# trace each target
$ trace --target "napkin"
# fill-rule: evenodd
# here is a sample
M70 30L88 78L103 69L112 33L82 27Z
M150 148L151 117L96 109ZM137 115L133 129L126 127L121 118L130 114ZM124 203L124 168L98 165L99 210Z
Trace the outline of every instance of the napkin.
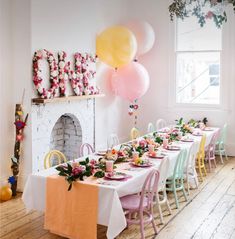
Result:
M46 186L46 201L45 220L44 227L52 232L61 236L73 239L97 239L97 227L98 205L98 185L90 184L82 182L74 182L71 190L67 192L68 184L65 180L65 178L58 175L47 177Z

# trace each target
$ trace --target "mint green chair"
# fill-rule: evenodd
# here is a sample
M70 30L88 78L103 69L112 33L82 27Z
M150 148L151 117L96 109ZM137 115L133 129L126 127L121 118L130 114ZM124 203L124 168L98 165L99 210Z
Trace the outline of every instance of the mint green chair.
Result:
M223 165L223 157L224 155L227 161L227 158L228 160L226 151L225 147L227 135L227 124L224 124L223 128L221 132L221 135L219 139L216 143L216 148L215 152L218 156L219 153L221 162Z
M179 208L179 204L177 194L178 191L182 191L186 201L187 201L187 198L184 186L184 170L186 163L187 155L187 151L188 150L184 149L179 153L174 169L173 176L167 179L166 184L166 190L174 193L175 202L176 204L176 208Z

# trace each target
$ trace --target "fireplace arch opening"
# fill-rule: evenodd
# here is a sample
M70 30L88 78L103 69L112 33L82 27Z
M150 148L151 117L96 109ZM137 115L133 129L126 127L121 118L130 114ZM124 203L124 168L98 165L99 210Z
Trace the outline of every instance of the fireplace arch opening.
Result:
M79 121L75 115L71 114L63 114L57 121L54 126L51 133L50 142L50 150L58 150L62 152L66 157L68 161L78 158L78 156L79 148L82 143L82 129ZM53 161L52 159L52 165L53 163L54 159Z

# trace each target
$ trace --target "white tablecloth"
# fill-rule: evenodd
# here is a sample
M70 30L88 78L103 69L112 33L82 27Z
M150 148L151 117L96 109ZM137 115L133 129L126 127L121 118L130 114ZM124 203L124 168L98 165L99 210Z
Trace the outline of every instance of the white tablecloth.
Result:
M162 160L152 159L153 167L147 168L130 168L127 164L125 165L127 169L126 173L132 176L131 178L126 181L100 181L106 184L99 184L99 194L98 215L98 219L97 223L108 227L107 234L107 238L111 239L116 237L126 226L126 221L125 217L119 198L123 196L135 193L140 192L144 181L150 171L154 167L158 169ZM58 174L58 171L53 167L48 169L29 175L25 186L22 198L26 206L27 210L36 210L44 212L45 208L46 177L50 175ZM179 151L173 151L167 153L170 163L169 176L173 173L174 167ZM214 127L214 131L209 131L205 132L207 136L206 145L208 145L210 141L213 134L218 129ZM188 150L193 143L180 143L180 147ZM199 145L201 138L200 136L194 136L194 143L197 143ZM91 155L90 159L99 157L97 156Z

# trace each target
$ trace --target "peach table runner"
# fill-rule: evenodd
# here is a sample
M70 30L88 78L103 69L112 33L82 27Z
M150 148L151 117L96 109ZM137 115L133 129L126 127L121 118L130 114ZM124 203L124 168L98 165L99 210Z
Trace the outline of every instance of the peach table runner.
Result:
M74 182L71 191L67 191L68 187L68 183L66 182L64 177L54 175L47 177L46 185L46 201L45 220L44 227L49 230L53 233L69 238L74 239L97 239L97 226L98 204L98 186L93 184L89 184L81 182Z

